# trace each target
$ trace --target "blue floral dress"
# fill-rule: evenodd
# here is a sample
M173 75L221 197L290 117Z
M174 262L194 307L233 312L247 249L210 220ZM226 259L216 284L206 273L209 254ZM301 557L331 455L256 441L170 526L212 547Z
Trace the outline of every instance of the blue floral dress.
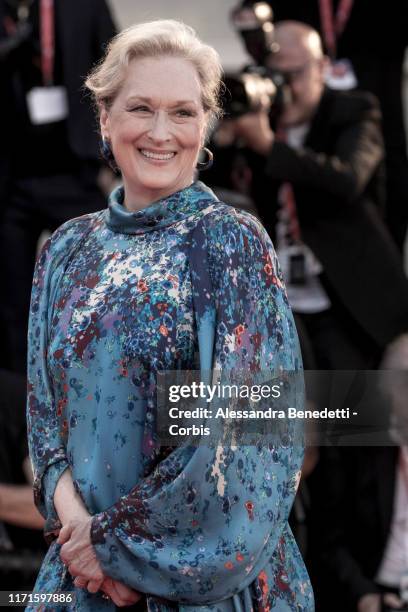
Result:
M113 191L107 210L73 219L57 230L43 248L36 266L30 313L28 371L28 426L36 504L46 519L45 533L52 540L35 585L36 592L76 591L76 602L64 609L82 611L114 611L114 603L75 587L59 556L60 547L51 536L60 525L53 503L54 488L65 469L70 468L75 486L93 517L91 539L105 573L146 594L149 611L230 612L313 611L313 596L306 570L287 522L296 490L303 456L302 446L291 442L290 429L279 444L219 447L183 445L163 452L157 441L157 371L188 369L259 372L302 371L295 327L270 239L256 218L220 202L206 186L198 182L133 214L123 207L123 188ZM52 605L29 606L27 610L53 610Z

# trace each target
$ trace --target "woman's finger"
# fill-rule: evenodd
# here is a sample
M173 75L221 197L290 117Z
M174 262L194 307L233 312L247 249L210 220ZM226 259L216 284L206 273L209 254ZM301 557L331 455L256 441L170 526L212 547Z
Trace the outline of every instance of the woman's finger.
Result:
M122 599L127 601L130 603L135 603L141 599L142 594L136 591L124 584L119 581L114 580L114 586L118 594Z
M69 554L64 556L61 551L61 558L67 562L69 571L72 576L79 576L88 580L97 581L102 581L105 577L99 562L94 553L88 546L78 554L75 553L75 550L69 551Z
M95 579L88 582L87 587L88 592L93 593L95 593L99 591L104 581L104 578L98 580Z
M84 588L86 587L88 582L87 579L78 576L74 579L74 583L77 588Z
M105 577L103 573L99 563L96 558L95 559L91 559L87 565L85 565L81 561L75 565L78 570L78 573L88 578L88 580L97 581L102 583Z
M87 580L87 582L90 578L87 576L83 576L79 570L78 569L75 563L70 563L68 566L68 570L72 577L82 577L82 578Z
M113 585L113 581L111 580L109 581L104 581L103 586L103 590L106 595L108 595L115 605L119 607L123 607L123 606L127 605L126 601L121 598L118 594L116 590Z

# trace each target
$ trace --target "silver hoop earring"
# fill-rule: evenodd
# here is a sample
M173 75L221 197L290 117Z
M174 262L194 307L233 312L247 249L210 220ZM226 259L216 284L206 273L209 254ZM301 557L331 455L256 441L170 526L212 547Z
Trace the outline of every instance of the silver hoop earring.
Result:
M214 157L212 152L207 147L203 147L202 151L207 155L207 160L203 162L197 162L196 166L197 170L202 171L209 169L213 164Z

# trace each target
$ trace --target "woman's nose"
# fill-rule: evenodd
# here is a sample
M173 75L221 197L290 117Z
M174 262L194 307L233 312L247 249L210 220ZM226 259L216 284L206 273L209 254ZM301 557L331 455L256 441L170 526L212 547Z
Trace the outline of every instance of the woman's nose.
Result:
M154 113L148 135L152 140L159 141L164 141L170 139L170 134L169 130L167 113L159 111Z

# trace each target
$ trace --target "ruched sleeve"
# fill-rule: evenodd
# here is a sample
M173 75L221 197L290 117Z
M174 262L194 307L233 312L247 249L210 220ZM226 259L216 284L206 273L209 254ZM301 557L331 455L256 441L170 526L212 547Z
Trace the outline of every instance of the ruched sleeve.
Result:
M93 517L91 536L96 552L106 574L148 594L150 603L165 598L170 608L173 601L189 609L232 601L239 596L245 609L250 609L251 597L247 587L257 580L280 546L287 531L287 520L296 490L303 454L302 443L294 440L295 432L288 426L283 439L272 444L183 446L174 450L146 477L114 505ZM253 217L224 206L219 214L203 218L193 232L189 257L201 364L202 369L211 368L226 374L244 370L255 375L263 372L274 375L302 369L296 332L271 242L265 231ZM294 397L299 407L303 401L303 376ZM296 607L284 607L275 609L313 610L302 606L300 598Z

